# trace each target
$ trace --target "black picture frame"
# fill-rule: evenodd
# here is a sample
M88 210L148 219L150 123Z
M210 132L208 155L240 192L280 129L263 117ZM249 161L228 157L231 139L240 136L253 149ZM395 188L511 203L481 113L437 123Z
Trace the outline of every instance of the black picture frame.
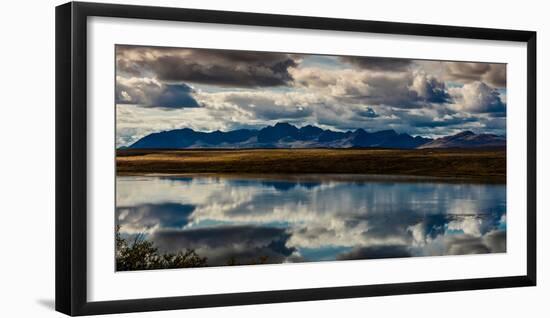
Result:
M219 11L176 8L72 2L56 7L56 223L56 310L69 315L85 315L255 304L408 294L528 286L536 286L536 32L511 30L357 20ZM87 70L87 18L92 16L157 20L163 20L258 26L362 32L371 33L523 42L527 44L527 208L527 273L523 276L451 280L342 287L318 288L158 298L87 302L87 220L86 216L87 196Z

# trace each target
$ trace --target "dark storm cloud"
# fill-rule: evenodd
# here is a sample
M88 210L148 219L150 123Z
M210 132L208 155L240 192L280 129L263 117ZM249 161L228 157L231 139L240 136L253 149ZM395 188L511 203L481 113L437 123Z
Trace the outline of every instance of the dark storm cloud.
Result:
M403 72L408 70L413 61L408 59L393 58L377 57L366 57L348 56L339 57L341 61L363 69L366 69L374 71L399 72Z
M496 91L492 91L491 93L487 95L483 109L487 112L494 113L501 113L506 111L506 107L505 103L503 103L500 97L500 94Z
M312 107L303 107L299 106L295 107L278 107L273 104L261 104L259 105L255 105L252 107L248 105L241 106L246 110L253 113L257 118L267 120L299 119L308 117L314 113Z
M197 49L179 49L156 47L122 46L117 46L117 69L122 74L130 74L134 76L152 75L161 81L172 82L185 82L232 87L264 87L286 85L293 80L287 69L297 66L297 56L284 53Z
M150 107L175 108L180 108L199 107L199 104L192 95L193 89L189 86L185 84L163 84L153 80L132 78L128 79L121 78L117 78L116 93L116 104L135 104Z
M492 252L505 252L507 243L506 238L506 231L504 230L499 230L495 231L492 231L486 234L484 238L484 242L489 248Z
M420 90L417 92L421 100L425 101L429 103L446 103L451 102L451 97L448 92L445 83L439 81L434 77L425 77L422 82Z
M234 260L239 263L249 263L258 261L258 256L263 256L267 258L267 263L279 263L294 252L294 249L286 247L286 243L290 236L285 230L280 228L253 226L225 226L221 227L214 227L191 229L179 231L163 231L155 232L151 237L152 241L163 251L170 251L172 252L187 248L193 249L201 256L208 258L208 266L226 265L230 260Z
M447 62L445 64L447 77L452 80L456 80L462 82L484 81L495 87L506 87L506 64L475 63L459 62Z
M355 248L351 251L337 256L337 260L349 260L370 259L393 258L397 258L410 257L412 256L409 251L407 246L403 245L381 245L379 246L371 246Z
M479 254L490 253L501 253L506 252L506 231L500 230L494 230L481 237L477 237L469 235L460 235L450 236L445 238L446 254L451 255Z
M490 249L485 245L479 237L475 237L466 235L462 235L460 236L457 235L446 238L446 255L458 255L477 254L481 254L490 253Z
M502 64L498 64L498 65L493 64L492 66L491 64L491 72L487 73L484 77L484 81L485 80L495 86L500 87L506 87L507 80L506 73L506 66Z
M485 74L490 71L491 67L489 64L483 63L471 63L455 62L451 62L447 64L447 69L449 76L461 79L472 80L478 80Z
M199 107L198 102L189 94L193 91L189 86L182 84L165 84L165 87L161 93L154 102L154 105L170 108L195 107Z

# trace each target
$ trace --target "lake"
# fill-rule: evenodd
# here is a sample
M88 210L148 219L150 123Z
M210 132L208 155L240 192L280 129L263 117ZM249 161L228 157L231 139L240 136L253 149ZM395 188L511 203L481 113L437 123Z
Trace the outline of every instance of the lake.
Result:
M117 176L116 221L123 237L128 238L140 233L163 252L174 252L191 248L199 255L207 258L208 266L235 264L303 262L321 261L493 253L506 252L506 186L502 184L454 183L437 180L415 180L378 176L325 175L281 176L258 177L251 176L190 175L165 177L141 176Z

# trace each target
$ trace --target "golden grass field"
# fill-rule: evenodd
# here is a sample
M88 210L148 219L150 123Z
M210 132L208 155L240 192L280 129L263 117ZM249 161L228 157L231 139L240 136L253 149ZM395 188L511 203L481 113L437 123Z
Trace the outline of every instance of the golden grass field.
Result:
M117 175L156 174L216 173L225 174L239 173L254 174L307 174L311 173L350 174L403 175L475 180L483 182L497 182L501 183L506 181L506 151L502 149L490 149L468 150L454 149L450 150L436 149L408 150L382 149L259 149L225 150L196 149L174 150L126 149L118 150L116 159Z

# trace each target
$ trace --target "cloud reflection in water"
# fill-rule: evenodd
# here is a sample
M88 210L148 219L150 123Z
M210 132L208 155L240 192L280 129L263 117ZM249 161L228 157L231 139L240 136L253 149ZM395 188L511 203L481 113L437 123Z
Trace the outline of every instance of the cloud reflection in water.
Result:
M172 177L117 177L117 202L116 219L124 236L143 232L163 251L175 251L188 248L195 249L198 254L207 257L209 266L225 265L230 258L246 262L267 256L267 263L299 262L308 261L449 255L506 252L506 185L429 182L404 182L387 179L369 180L365 179L317 177L272 178L195 176L182 178Z

